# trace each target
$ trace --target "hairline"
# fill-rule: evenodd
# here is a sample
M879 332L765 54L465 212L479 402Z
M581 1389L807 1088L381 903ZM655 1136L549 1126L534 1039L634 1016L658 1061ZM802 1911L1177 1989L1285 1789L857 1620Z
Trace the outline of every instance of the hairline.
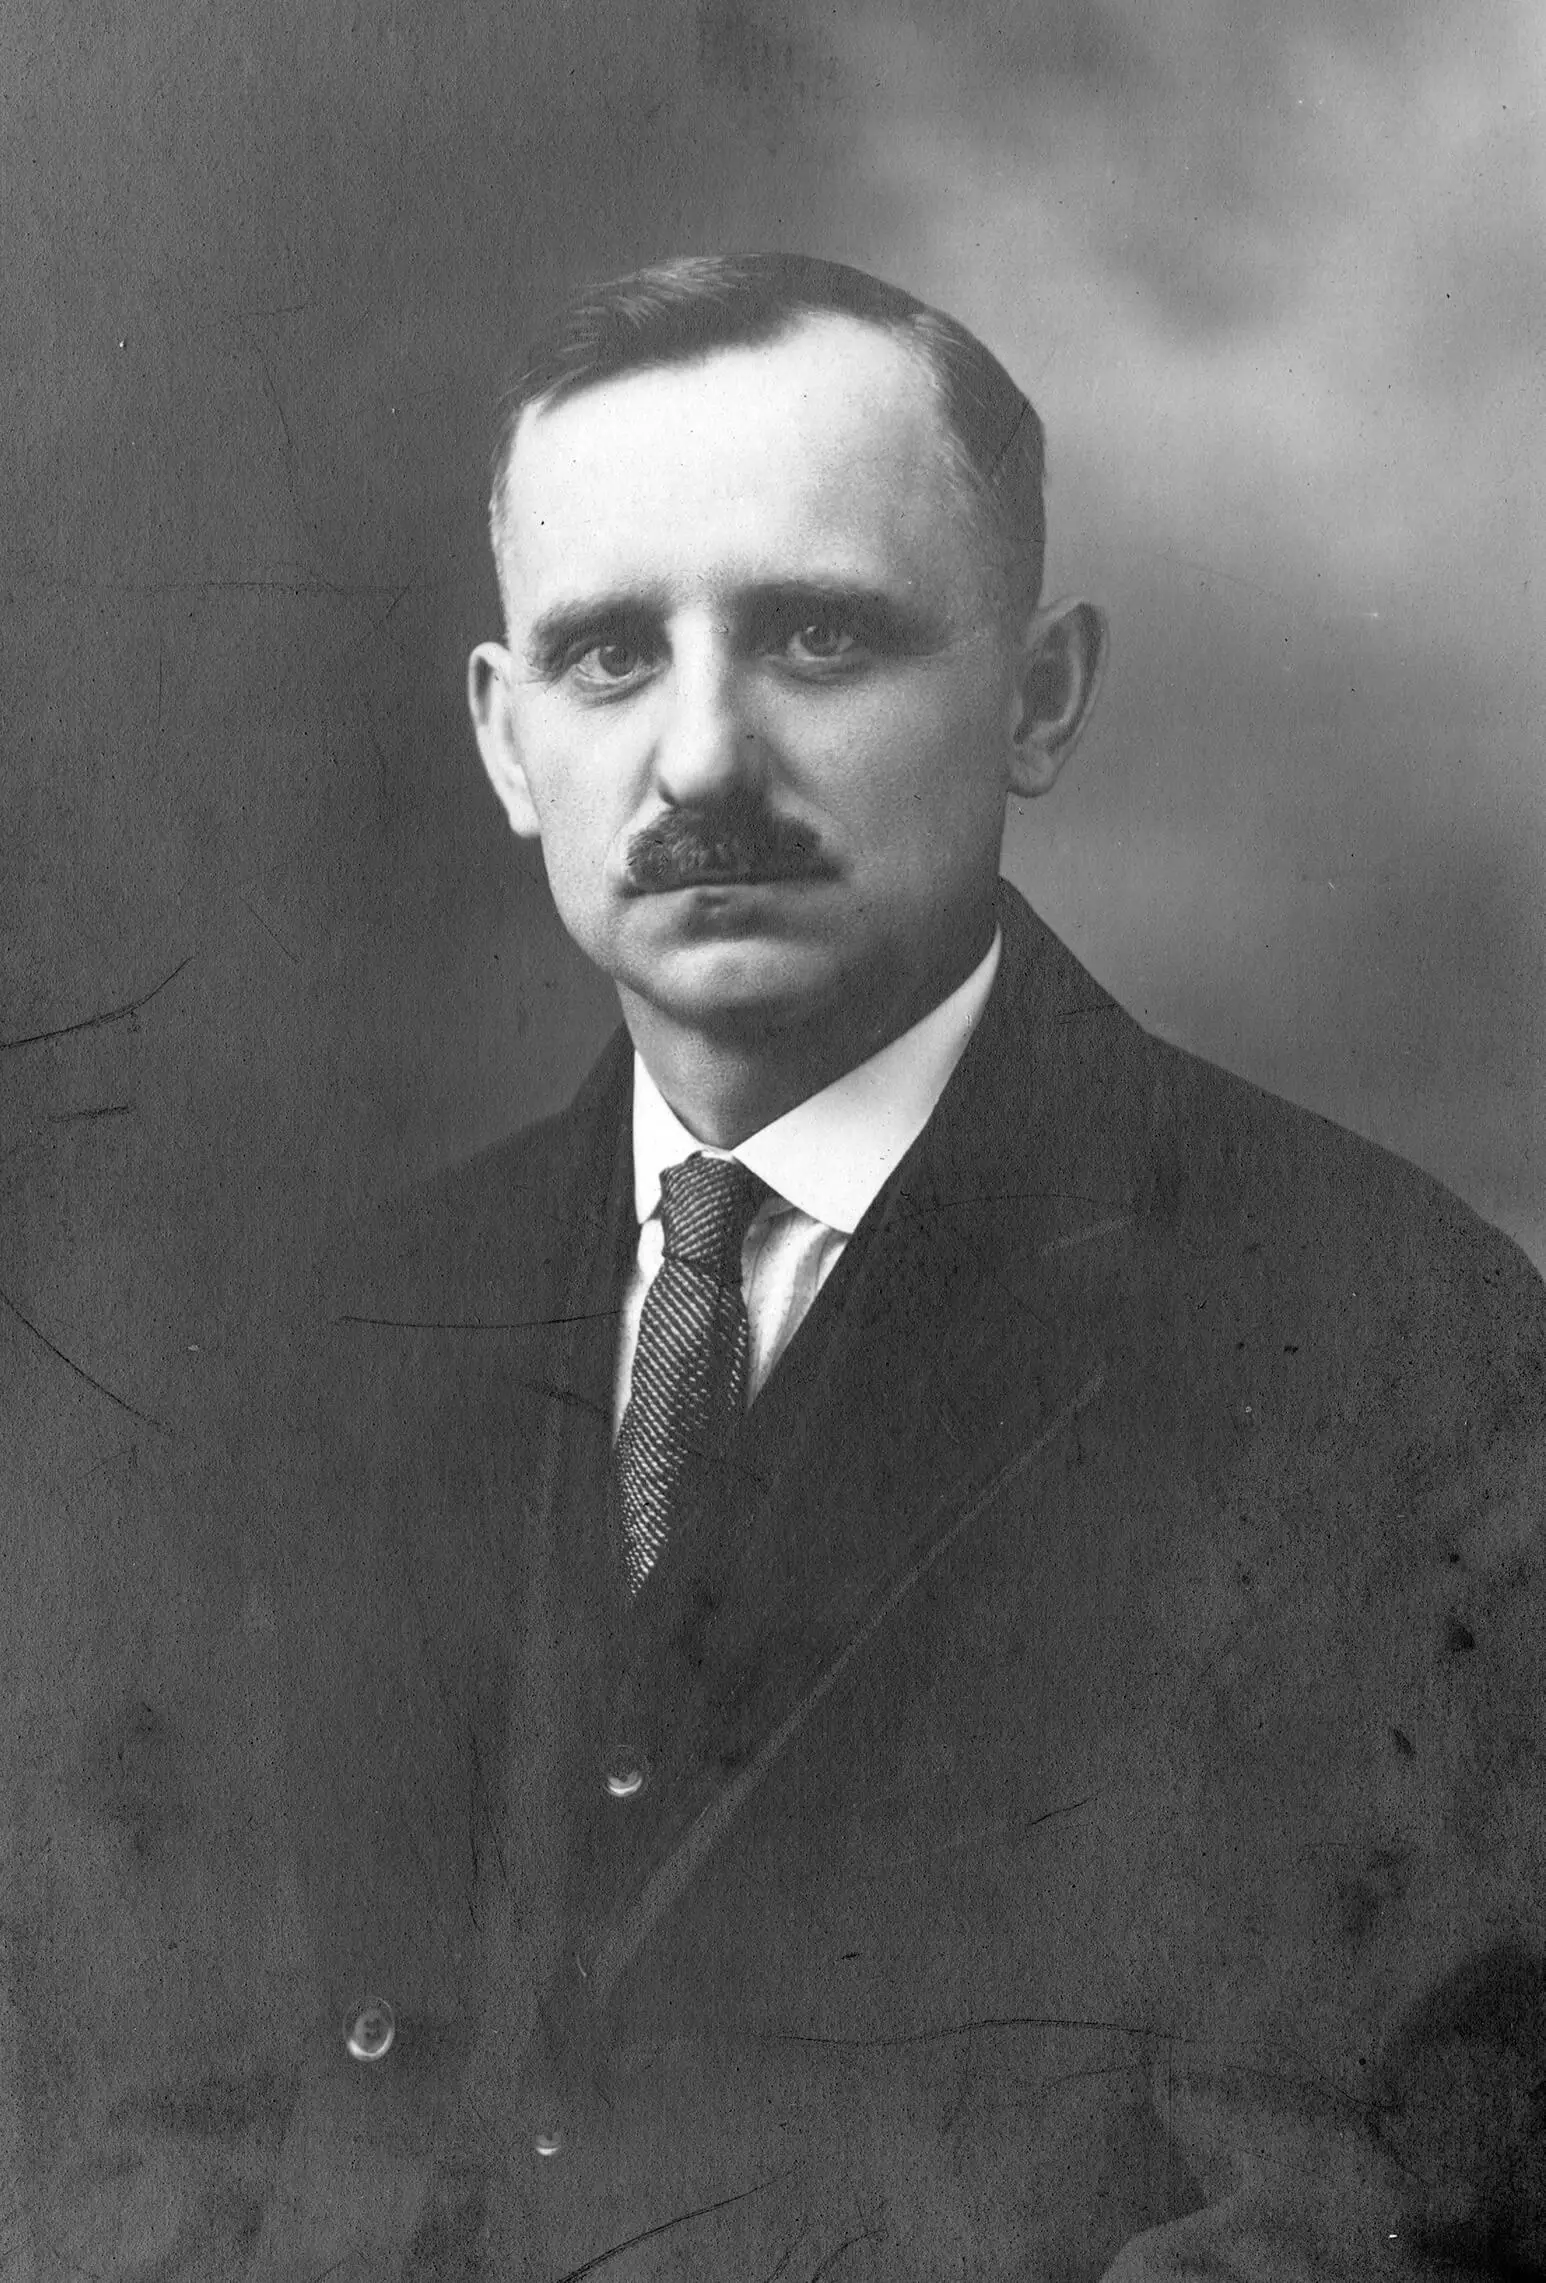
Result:
M514 405L503 432L489 499L489 530L502 606L509 621L505 563L509 544L508 489L517 446L528 420L634 375L703 369L722 356L773 350L785 344L805 327L831 321L856 325L895 342L922 372L929 386L942 449L942 463L962 517L981 543L984 592L995 617L1018 622L1034 607L1038 596L1019 594L1009 568L1003 523L950 416L945 378L940 357L925 328L933 313L921 304L916 315L883 316L814 304L795 305L782 313L775 327L750 339L713 342L698 350L646 354L621 366L563 376Z

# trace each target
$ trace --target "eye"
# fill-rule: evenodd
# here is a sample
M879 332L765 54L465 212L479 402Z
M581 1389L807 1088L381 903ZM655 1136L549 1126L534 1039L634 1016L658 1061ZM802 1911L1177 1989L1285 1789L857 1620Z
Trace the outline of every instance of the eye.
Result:
M802 662L833 663L845 658L858 648L858 639L848 624L836 614L811 618L792 632L788 639L787 647L791 655Z
M646 652L638 643L619 638L595 642L571 658L569 670L580 683L595 687L615 688L631 683L647 670L651 662Z

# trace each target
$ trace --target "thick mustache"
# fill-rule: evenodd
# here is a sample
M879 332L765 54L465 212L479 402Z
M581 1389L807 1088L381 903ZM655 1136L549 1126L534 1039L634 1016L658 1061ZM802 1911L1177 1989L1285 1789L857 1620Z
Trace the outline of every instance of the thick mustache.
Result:
M703 880L756 881L834 877L836 868L815 831L762 808L712 812L675 811L666 813L641 830L630 842L625 862L625 883L638 894L660 893L691 886Z

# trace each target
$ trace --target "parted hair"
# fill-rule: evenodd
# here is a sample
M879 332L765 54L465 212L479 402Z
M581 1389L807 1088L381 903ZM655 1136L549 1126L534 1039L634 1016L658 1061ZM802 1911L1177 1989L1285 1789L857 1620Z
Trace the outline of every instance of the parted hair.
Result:
M934 385L952 469L967 506L980 522L1007 612L1027 616L1040 597L1045 545L1043 425L1029 401L994 355L960 323L891 284L848 266L807 256L765 252L681 257L579 290L562 309L552 327L528 347L505 397L493 465L490 522L496 565L502 576L507 537L506 480L520 422L527 410L548 408L609 379L636 371L701 360L721 349L771 344L808 317L842 314L888 331L917 355Z

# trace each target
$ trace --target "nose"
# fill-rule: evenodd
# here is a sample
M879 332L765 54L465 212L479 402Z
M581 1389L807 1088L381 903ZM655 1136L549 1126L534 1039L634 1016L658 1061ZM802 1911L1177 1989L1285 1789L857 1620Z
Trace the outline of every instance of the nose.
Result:
M710 806L757 783L764 765L763 741L748 711L748 694L727 629L715 625L681 637L675 647L656 744L655 763L656 789L671 807Z

